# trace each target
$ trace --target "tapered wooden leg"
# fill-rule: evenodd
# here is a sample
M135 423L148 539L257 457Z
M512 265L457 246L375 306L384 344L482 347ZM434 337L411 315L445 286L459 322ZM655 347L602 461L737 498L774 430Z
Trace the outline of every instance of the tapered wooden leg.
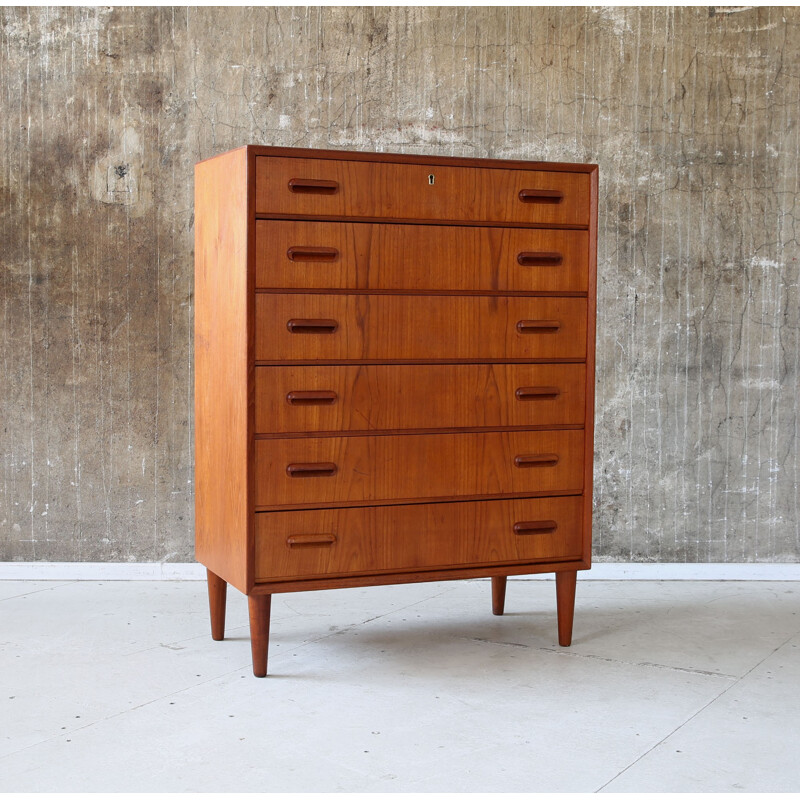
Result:
M570 646L572 637L577 571L556 572L557 611L558 619L558 632L559 644L564 647Z
M207 570L207 578L211 625L212 639L217 641L224 640L227 582L222 579L210 570Z
M492 613L495 615L503 615L504 609L507 580L507 576L495 576L491 578L492 590Z
M271 595L252 595L248 596L253 672L256 677L265 677L267 673L267 666L271 601Z

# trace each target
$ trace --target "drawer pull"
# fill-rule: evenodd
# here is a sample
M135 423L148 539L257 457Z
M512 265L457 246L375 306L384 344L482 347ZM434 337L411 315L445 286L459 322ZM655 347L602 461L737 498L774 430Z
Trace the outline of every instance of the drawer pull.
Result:
M550 204L556 204L561 203L564 197L563 192L555 190L531 189L522 189L519 193L519 199L523 202L529 203Z
M542 520L538 521L526 521L514 523L513 530L516 535L530 535L554 533L558 527L557 522L552 520Z
M558 266L562 264L563 260L562 254L557 252L520 252L517 257L518 264L522 266Z
M515 457L514 462L515 466L519 468L527 468L543 466L555 466L559 461L559 456L556 454L537 454L533 455L519 455Z
M334 534L324 534L297 534L289 536L286 541L289 548L300 547L329 546L335 544L337 540Z
M324 390L320 391L291 391L286 396L287 402L291 405L333 405L339 397L335 391L328 391Z
M287 249L287 257L294 262L331 262L336 261L339 255L339 251L335 248L319 247L299 247L295 246Z
M548 399L557 398L560 394L560 390L555 387L521 387L516 390L515 395L517 399L525 401L529 400Z
M293 178L288 183L289 189L294 193L312 194L331 195L336 193L339 188L338 182L329 180L305 179Z
M294 334L333 334L338 328L338 321L329 319L292 319L287 322L287 329Z
M333 476L337 473L338 469L336 464L331 462L321 462L317 463L305 463L289 464L286 468L286 473L292 478L327 477Z
M560 322L553 320L519 320L516 325L517 332L524 334L545 333L556 333L560 328Z

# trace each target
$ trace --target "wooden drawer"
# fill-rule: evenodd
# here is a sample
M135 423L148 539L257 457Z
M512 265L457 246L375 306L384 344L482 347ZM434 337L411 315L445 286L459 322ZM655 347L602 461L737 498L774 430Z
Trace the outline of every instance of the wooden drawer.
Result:
M588 226L590 205L590 175L585 172L550 171L495 168L475 168L303 158L260 158L256 159L256 213L262 215L305 215L319 217L342 217L516 223Z
M549 498L304 511L263 513L256 514L255 580L260 580L404 571L497 564L575 559L580 557L582 545L582 497L577 497Z
M584 298L452 296L287 294L259 293L256 298L256 360L261 362L292 361L330 361L525 360L584 359L586 352L586 324L587 304Z
M255 444L255 503L257 508L308 505L355 505L370 502L479 497L513 494L540 495L581 492L583 487L583 430L562 431L469 433L275 439L257 440Z
M447 365L281 366L259 367L255 369L255 433L388 431L410 429L575 425L583 425L585 401L585 366L581 364L505 364Z
M261 220L256 223L256 286L265 288L370 290L471 292L475 291L586 292L588 287L588 231L505 228Z

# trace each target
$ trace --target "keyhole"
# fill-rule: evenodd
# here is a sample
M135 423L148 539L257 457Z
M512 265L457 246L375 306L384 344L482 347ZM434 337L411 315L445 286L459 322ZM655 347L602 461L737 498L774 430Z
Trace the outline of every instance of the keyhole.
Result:
M435 181L435 177L433 174L429 174L428 177L429 186L430 185L434 185Z

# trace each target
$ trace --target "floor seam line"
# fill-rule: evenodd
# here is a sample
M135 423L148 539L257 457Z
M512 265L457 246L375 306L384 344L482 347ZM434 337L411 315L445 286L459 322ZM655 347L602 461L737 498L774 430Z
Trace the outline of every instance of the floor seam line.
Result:
M13 755L17 755L30 749L53 741L76 732L82 731L101 723L111 720L123 715L140 709L164 699L196 688L203 685L247 669L251 665L247 664L242 667L217 675L191 685L152 699L134 706L84 724L64 733L59 733L15 751L0 756L1 761Z
M647 667L691 674L703 677L712 677L725 678L735 682L741 679L736 676L737 675L679 667L653 662L633 662L602 656L591 654L572 652L562 652L549 647L534 647L532 648L542 652L547 652L560 657L583 658L591 660L598 660L620 665L636 667Z
M760 660L741 676L715 696L693 714L682 722L674 729L657 742L650 748L595 791L595 793L599 793L607 786L614 781L675 734L710 706L735 687L768 659L792 640L796 636L793 634Z
M27 592L17 595L0 599L0 602L3 602L43 592L61 588L81 582L74 579L74 581L70 581L56 582L57 585L34 590L34 591Z

